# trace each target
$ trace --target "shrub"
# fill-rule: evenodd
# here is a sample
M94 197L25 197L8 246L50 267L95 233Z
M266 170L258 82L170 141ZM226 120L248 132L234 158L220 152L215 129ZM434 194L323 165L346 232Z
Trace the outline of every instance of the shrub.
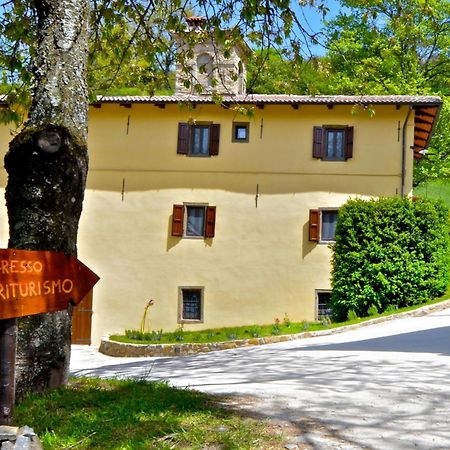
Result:
M366 315L371 316L373 316L378 314L378 310L376 306L374 305L373 305L368 308L368 314Z
M409 199L391 198L384 198L377 200L364 201L359 199L350 200L340 209L336 230L336 241L333 245L332 268L332 288L331 307L334 320L344 321L351 309L360 317L368 316L369 308L374 307L379 311L385 311L389 306L402 307L421 303L442 294L449 283L449 217L447 208L440 202L424 199L413 201Z
M358 316L354 310L349 310L347 314L347 319L348 321L352 321L358 319Z

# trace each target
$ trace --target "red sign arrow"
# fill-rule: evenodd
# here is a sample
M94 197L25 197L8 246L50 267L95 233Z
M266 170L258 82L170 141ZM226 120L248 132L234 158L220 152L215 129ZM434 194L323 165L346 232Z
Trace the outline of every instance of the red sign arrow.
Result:
M56 311L66 309L69 303L76 305L82 300L98 281L99 277L82 263L74 256L68 256L61 252L8 249L0 249L0 320Z

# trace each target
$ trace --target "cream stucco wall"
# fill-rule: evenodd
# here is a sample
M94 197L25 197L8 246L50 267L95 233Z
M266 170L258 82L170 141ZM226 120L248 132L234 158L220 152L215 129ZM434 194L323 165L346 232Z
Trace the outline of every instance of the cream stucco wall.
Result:
M170 104L163 109L143 104L125 108L115 104L103 104L101 108L91 108L89 133L90 167L85 203L79 230L79 257L102 278L94 289L93 341L97 342L103 334L138 328L146 302L152 297L156 301L150 312L150 328L171 331L178 325L178 286L204 286L204 323L185 325L185 329L273 322L275 317L282 318L286 312L292 320L313 320L315 316L315 289L329 289L329 247L308 241L308 209L341 206L349 197L396 196L401 192L401 127L407 115L407 107L377 106L372 119L363 110L352 116L350 106L301 106L297 111L290 106L275 105L255 110L252 118L247 119L217 105L199 105L193 111ZM170 236L172 206L183 202L204 203L217 206L216 237L209 239L185 239ZM176 154L178 121L212 121L221 125L219 156L213 157L189 157ZM345 162L322 161L311 158L313 125L354 125L354 157ZM232 120L250 122L250 143L231 143ZM408 123L407 192L412 188L412 163L413 115Z

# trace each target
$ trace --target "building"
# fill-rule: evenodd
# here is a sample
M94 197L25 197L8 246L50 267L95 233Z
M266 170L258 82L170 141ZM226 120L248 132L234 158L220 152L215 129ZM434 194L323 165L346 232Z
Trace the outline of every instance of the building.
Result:
M204 84L205 93L178 92L171 96L137 97L103 97L90 107L89 124L90 168L84 207L79 230L79 257L102 278L94 289L91 326L91 307L80 305L75 315L76 343L97 343L104 334L139 328L144 308L149 299L155 299L149 313L149 329L172 331L181 323L186 330L216 327L272 323L286 315L293 321L314 320L325 311L330 289L330 248L339 207L350 197L398 196L411 194L413 160L427 146L441 103L437 96L333 96L245 95L245 66L238 50L232 54L232 61L221 61L227 69L237 70L237 76L218 105L212 91L211 77L217 77L220 66L209 53L210 46L196 48L193 65L210 67L197 81ZM5 127L0 134L4 150L9 137ZM251 115L242 115L236 106L249 108ZM6 185L6 175L3 170L1 177L2 186ZM371 108L376 115L368 114L366 108ZM6 223L4 207L1 215Z

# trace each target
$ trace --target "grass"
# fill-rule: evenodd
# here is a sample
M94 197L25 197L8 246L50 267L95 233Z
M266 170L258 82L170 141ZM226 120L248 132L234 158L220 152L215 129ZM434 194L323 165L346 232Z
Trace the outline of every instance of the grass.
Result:
M450 209L450 183L440 182L430 182L419 186L414 189L414 195L426 198L441 199Z
M279 448L281 437L273 433L267 423L243 417L235 412L226 410L217 403L217 398L193 391L173 388L161 382L105 380L91 378L71 379L67 387L41 394L33 394L26 397L16 408L14 416L14 423L29 424L38 435L45 449L135 450L162 449L202 449L206 448L235 449L266 449Z
M411 311L427 305L438 303L450 297L450 290L447 290L442 296L430 301L416 305L400 308L396 310L373 315L337 323L306 322L292 323L285 321L275 323L271 325L257 325L211 329L195 331L186 331L178 329L174 332L162 333L162 329L160 332L145 333L142 335L137 331L129 331L124 335L111 335L110 339L117 342L141 344L169 344L192 343L223 342L239 339L250 339L256 337L264 337L288 334L294 334L309 331L314 331L323 330L345 326L363 322L379 317L383 317L402 312Z

